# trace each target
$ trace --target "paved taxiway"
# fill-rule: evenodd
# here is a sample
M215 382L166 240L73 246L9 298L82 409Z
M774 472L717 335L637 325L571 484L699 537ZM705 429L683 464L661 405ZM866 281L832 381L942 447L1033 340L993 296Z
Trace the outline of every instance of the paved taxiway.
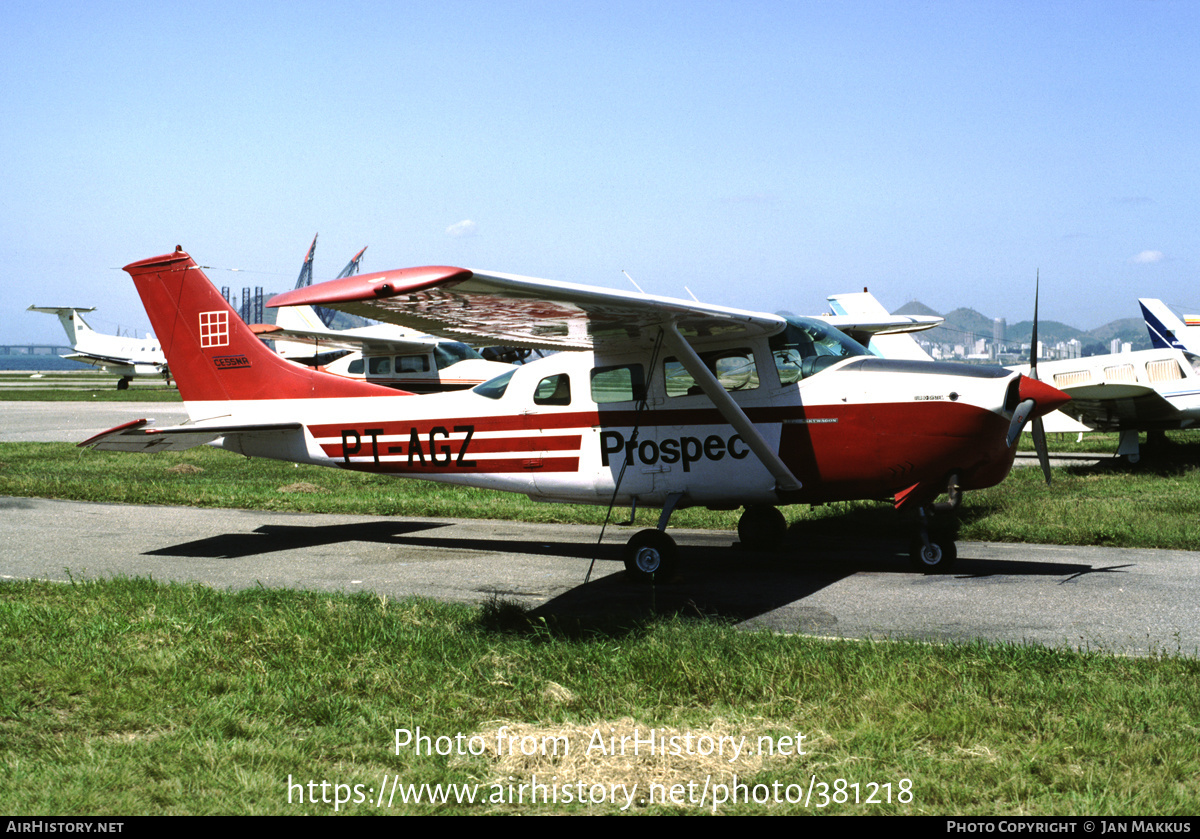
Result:
M960 561L951 575L928 576L912 571L898 544L800 545L798 540L776 553L753 553L734 548L734 533L674 530L686 564L678 579L653 588L626 583L618 554L629 530L611 527L603 545L596 546L597 527L115 505L0 497L0 578L65 580L126 575L238 589L259 585L345 592L368 591L394 598L416 594L450 601L483 602L495 597L520 602L540 614L568 619L676 611L784 631L857 638L909 638L940 641L983 639L1139 654L1165 651L1196 655L1200 649L1200 555L1189 552L960 543ZM583 583L591 559L597 559L590 583Z
M959 543L959 561L951 575L927 576L912 571L903 552L908 529L899 520L889 542L865 542L856 536L848 545L806 543L801 526L778 553L740 551L733 533L671 529L682 549L685 569L675 581L652 588L627 584L618 556L631 531L610 526L604 545L596 546L598 528L505 522L293 514L0 498L0 579L142 576L235 589L259 585L346 592L369 591L390 597L421 595L451 601L482 602L495 597L517 601L544 614L566 617L676 611L784 631L830 636L1024 642L1134 654L1164 651L1200 655L1200 553L1005 544ZM165 425L187 418L178 403L64 403L0 402L0 440L77 441L133 418L152 417ZM593 557L596 561L590 583L583 583Z
M0 442L79 442L128 421L143 418L156 420L158 425L176 425L186 421L188 417L182 402L68 402L0 401Z

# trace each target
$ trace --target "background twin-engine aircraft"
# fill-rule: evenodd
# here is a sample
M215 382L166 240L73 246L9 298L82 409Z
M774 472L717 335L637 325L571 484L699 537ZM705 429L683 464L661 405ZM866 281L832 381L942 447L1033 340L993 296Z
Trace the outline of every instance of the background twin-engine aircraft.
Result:
M954 505L964 490L992 486L1009 474L1022 425L1064 404L1066 396L1046 383L1002 369L878 358L822 320L767 314L661 297L443 266L404 269L344 278L280 294L268 306L323 305L456 341L563 351L517 367L471 390L418 397L294 364L269 350L225 302L190 256L181 250L127 265L168 358L192 422L183 426L156 429L137 419L80 445L126 451L165 451L209 443L243 454L525 493L536 500L662 508L658 527L636 533L626 546L625 567L634 579L668 578L679 555L665 528L674 509L696 505L722 509L745 508L738 532L744 545L778 542L787 526L778 505L883 498L922 513L912 559L925 570L943 570L956 556L952 538L930 532L925 515L943 492Z
M154 336L142 339L97 333L84 320L81 313L94 311L94 308L30 306L27 310L56 315L62 325L74 352L61 357L92 365L103 371L119 375L117 389L127 389L131 378L141 376L156 376L169 378L166 359L159 342Z
M1092 430L1120 432L1118 454L1135 463L1140 458L1139 431L1160 435L1164 430L1194 427L1200 420L1200 326L1186 324L1158 299L1141 298L1139 302L1154 348L1147 350L1039 363L1040 377L1070 396L1072 400L1062 412Z

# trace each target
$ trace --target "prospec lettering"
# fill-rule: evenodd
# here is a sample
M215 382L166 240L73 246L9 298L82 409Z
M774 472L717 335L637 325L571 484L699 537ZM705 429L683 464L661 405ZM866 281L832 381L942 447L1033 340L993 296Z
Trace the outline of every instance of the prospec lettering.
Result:
M453 433L465 434L465 438L460 441L453 441L449 439L451 433L446 427L438 426L431 429L423 436L415 426L411 428L407 446L386 446L386 454L406 453L408 465L416 464L437 467L455 466L470 469L477 465L477 461L465 459L475 430L475 425L453 426ZM362 452L364 445L364 436L369 440L370 452L375 462L379 462L380 451L379 436L385 432L383 428L364 428L361 434L357 429L341 429L341 436L344 462L349 463L352 456ZM452 448L452 443L462 443L456 453Z
M641 441L633 439L627 441L622 433L615 431L602 431L600 439L603 466L609 466L611 457L624 451L624 463L632 466L635 459L644 465L682 463L685 472L690 471L690 465L702 459L720 462L726 455L737 460L745 458L750 451L740 436L735 434L726 439L716 435L710 435L704 439L688 436L658 440L649 439Z

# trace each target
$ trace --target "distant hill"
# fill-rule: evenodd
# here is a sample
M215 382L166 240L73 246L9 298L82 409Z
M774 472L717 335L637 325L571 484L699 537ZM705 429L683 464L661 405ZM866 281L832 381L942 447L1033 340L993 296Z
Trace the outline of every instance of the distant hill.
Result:
M898 315L919 316L933 316L942 317L941 313L934 310L918 301L911 301L892 313Z
M993 335L993 319L986 316L970 308L959 308L945 314L945 323L928 334L931 340L937 340L936 333L941 330L948 335L953 332L954 337L945 339L950 342L973 342L981 338L991 339Z
M1109 353L1112 339L1130 343L1134 350L1151 349L1149 336L1144 323L1140 318L1127 318L1114 321L1087 331L1056 321L1039 321L1039 340L1047 345L1078 339L1083 345L1083 354L1090 355ZM932 315L945 317L945 323L922 336L929 341L951 343L968 343L980 338L992 338L994 320L970 308L958 308L944 315L917 301L911 301L895 311L896 315ZM1032 320L1007 325L1006 341L1014 343L1027 343L1031 340Z

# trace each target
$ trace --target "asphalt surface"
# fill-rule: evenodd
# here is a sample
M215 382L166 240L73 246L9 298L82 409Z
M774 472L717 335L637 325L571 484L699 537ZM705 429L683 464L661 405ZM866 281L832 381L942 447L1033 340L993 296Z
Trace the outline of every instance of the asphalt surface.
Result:
M948 575L926 575L911 569L906 554L908 531L903 523L879 539L851 533L840 545L812 542L798 526L780 550L764 554L742 550L732 532L670 530L681 547L683 566L678 578L652 587L627 582L619 555L632 530L612 526L599 546L597 527L440 519L419 519L118 505L0 497L0 579L69 579L139 576L232 589L260 586L343 592L368 591L394 598L415 595L477 604L495 598L518 602L542 615L581 620L673 612L788 632L851 638L897 638L942 641L990 640L1140 655L1163 652L1200 655L1200 553L959 542L959 561ZM153 417L164 423L182 421L182 405L104 403L63 408L63 404L0 402L0 441L30 438L79 440L132 418Z

